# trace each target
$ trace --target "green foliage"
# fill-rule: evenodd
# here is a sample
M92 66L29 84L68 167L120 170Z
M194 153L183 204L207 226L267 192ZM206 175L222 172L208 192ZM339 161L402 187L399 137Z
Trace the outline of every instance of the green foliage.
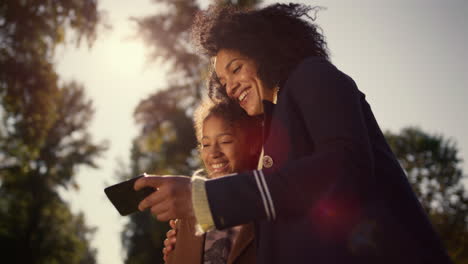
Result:
M0 103L0 246L5 249L1 259L16 263L95 263L95 250L90 248L89 240L94 230L85 225L83 215L72 215L68 205L59 197L58 188L77 187L74 176L78 166L83 165L96 167L94 160L106 147L102 144L93 143L87 130L93 111L91 101L85 98L83 87L74 81L59 85L59 78L53 66L53 56L56 45L65 42L65 32L74 32L74 40L78 45L84 36L91 45L96 35L96 27L99 21L99 13L96 9L97 3L91 0L83 1L8 1L1 1L0 8Z
M464 177L460 168L461 161L458 157L458 150L454 142L439 135L430 135L417 128L404 128L399 135L386 132L386 137L402 166L406 171L410 182L420 201L427 212L445 244L451 256L456 263L468 263L468 198L462 181Z
M196 145L195 135L190 118L180 109L166 100L160 101L152 98L139 106L145 108L145 114L138 115L140 122L145 122L142 126L141 134L134 140L131 157L131 171L123 175L124 178L130 178L145 172L156 174L176 174L189 175L198 165L197 161L193 156L192 151ZM124 228L122 235L123 244L127 251L126 263L162 263L162 243L169 228L167 223L158 222L149 212L132 214L129 222ZM153 99L159 103L153 105ZM159 98L160 92L155 95ZM153 110L155 114L151 115Z
M19 51L23 52L34 53L39 58L50 58L54 51L55 46L64 42L66 38L65 33L69 28L74 34L74 40L78 45L84 37L90 45L96 38L96 27L100 19L100 14L97 10L97 1L93 0L79 1L53 1L17 0L5 0L1 2L0 11L0 24L2 47L2 51L11 55L20 55ZM24 59L32 59L27 54L23 54Z
M154 217L148 212L144 212L131 215L129 224L127 224L122 235L122 241L124 242L124 246L127 250L127 258L124 262L129 264L148 263L162 263L162 255L163 241L169 228L168 224L166 223L156 221Z

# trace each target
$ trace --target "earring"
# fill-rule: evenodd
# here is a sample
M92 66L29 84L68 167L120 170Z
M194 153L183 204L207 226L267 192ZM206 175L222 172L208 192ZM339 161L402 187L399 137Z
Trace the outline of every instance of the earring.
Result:
M275 104L277 103L278 95L280 88L279 86L275 86L273 89L273 103Z

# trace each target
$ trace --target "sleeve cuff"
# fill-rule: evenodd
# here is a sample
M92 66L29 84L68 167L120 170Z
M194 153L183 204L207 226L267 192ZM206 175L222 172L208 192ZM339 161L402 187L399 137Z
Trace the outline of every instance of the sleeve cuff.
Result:
M195 228L196 232L195 235L201 235L208 231L212 230L215 226L209 205L207 197L205 183L206 179L195 175L192 179L192 200L194 212L196 220L196 224Z

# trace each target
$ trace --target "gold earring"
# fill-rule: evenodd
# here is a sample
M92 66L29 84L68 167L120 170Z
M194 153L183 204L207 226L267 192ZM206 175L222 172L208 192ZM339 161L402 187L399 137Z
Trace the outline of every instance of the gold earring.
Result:
M273 103L276 104L277 102L278 95L280 88L279 86L275 86L277 87L273 88Z

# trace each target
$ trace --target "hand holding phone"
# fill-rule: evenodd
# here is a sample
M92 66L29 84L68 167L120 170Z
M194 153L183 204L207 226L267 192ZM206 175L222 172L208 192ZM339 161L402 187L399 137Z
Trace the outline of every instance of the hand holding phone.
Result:
M138 211L138 206L141 201L149 195L155 191L155 189L150 187L146 187L138 191L134 191L134 185L135 181L144 176L142 175L131 179L108 187L104 189L105 193L110 201L122 216L125 216L137 211Z

